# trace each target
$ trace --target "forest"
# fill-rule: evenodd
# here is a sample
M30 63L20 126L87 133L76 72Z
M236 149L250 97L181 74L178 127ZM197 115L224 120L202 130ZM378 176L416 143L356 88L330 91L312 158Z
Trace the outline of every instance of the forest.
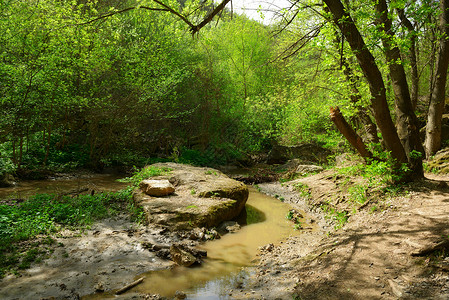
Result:
M350 131L363 139L362 156L373 157L384 151L419 173L422 158L431 156L445 144L447 136L441 136L447 64L446 19L437 2L379 1L374 10L370 2L347 1L345 9L340 1L292 1L290 9L277 12L277 21L267 25L234 13L227 6L217 11L214 2L177 1L10 1L1 2L1 86L0 172L32 177L36 170L71 170L79 168L101 169L113 166L141 166L147 162L167 159L204 165L217 165L235 162L269 150L275 145L297 145L303 143L315 143L332 150L341 151L350 148L352 137L347 141L329 119L329 109L338 107ZM213 11L218 14L191 35L193 24L207 19Z
M169 291L151 291L148 282L175 278L176 264L184 267L180 273L209 272L207 254L227 249L226 240L235 235L238 244L250 236L257 239L243 262L229 263L225 258L215 259L236 267L225 274L251 266L255 274L237 275L226 286L229 299L292 299L397 299L411 295L411 299L449 298L449 235L447 224L449 178L449 103L446 84L449 61L449 0L286 0L267 7L263 0L252 15L235 11L233 0L0 0L0 298L21 295L28 274L36 282L30 298L53 296L77 299L86 295L117 295L130 289L143 299L182 299L189 286ZM263 234L277 228L284 226L278 240L265 239ZM220 268L216 266L209 277L222 276ZM262 230L256 228L265 221L273 223ZM123 257L123 265L110 257ZM135 282L136 274L146 274ZM45 272L46 280L36 278Z

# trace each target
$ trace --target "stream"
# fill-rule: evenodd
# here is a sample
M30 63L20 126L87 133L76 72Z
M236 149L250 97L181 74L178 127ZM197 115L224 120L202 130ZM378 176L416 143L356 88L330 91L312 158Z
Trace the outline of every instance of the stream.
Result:
M144 282L130 291L145 294L159 294L165 297L173 297L177 291L182 291L187 295L187 299L232 299L233 291L239 290L252 271L251 267L256 261L259 247L272 243L276 244L287 237L300 234L301 230L295 230L292 222L286 219L286 215L292 207L288 204L259 192L250 186L250 192L246 207L246 219L237 220L243 226L235 233L229 233L216 240L206 242L198 247L207 251L208 255L203 264L194 268L176 267L169 269L149 272L141 274L136 274L136 279L145 277ZM81 176L63 179L35 181L25 181L14 187L0 189L0 198L21 198L37 193L57 193L80 188L88 186L97 190L117 190L128 185L115 181L120 177L113 175L103 175L99 174ZM106 292L82 297L85 299L103 299L114 298L114 294ZM306 220L302 219L301 224L307 224Z
M138 277L146 276L145 281L134 289L134 291L153 294L157 293L167 297L173 297L176 291L182 291L186 293L188 299L232 299L232 290L240 288L251 269L249 267L253 262L259 247L271 243L275 243L287 237L299 234L299 231L293 229L293 224L285 218L291 206L287 204L250 188L250 192L246 207L248 214L253 216L257 212L262 215L258 222L250 217L248 221L253 223L243 227L237 232L224 235L221 239L207 242L198 248L207 250L208 255L203 264L195 268L183 268L179 267L169 270L155 271L139 275Z

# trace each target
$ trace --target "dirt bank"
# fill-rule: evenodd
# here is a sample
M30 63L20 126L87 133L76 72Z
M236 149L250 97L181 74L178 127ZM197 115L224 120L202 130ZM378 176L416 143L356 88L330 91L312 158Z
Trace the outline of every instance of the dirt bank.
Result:
M56 236L52 247L54 251L49 258L27 270L22 272L19 278L14 275L10 275L3 279L0 285L0 299L77 299L81 296L91 294L99 290L113 290L118 289L133 281L135 276L146 271L169 267L172 262L158 258L154 253L142 248L142 242L164 244L168 241L176 240L176 236L171 236L156 227L138 226L130 221L124 216L120 216L113 219L104 220L93 225L91 229L82 232L64 231Z
M449 177L443 176L427 175L428 179L412 184L406 188L411 191L404 196L381 200L383 208L375 211L370 209L374 204L368 206L360 211L350 213L349 222L336 232L328 226L322 226L330 232L321 236L318 241L315 236L305 235L292 238L267 250L263 249L253 277L240 293L232 296L242 299L449 299L448 250L440 250L428 256L411 256L415 253L442 240L447 240L449 232L449 200L448 185ZM334 181L324 172L305 179L311 192L324 198L326 188L335 199ZM278 184L260 185L261 189L285 198L286 200L295 202L296 196L292 195L292 187L294 183L282 185Z

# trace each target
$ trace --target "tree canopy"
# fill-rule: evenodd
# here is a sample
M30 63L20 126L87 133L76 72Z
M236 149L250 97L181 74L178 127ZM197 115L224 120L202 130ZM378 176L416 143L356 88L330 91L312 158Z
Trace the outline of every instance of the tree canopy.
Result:
M151 159L172 159L199 164L224 163L262 151L267 151L276 144L291 145L313 142L332 149L347 148L361 142L367 152L361 155L380 158L379 153L388 153L400 164L405 164L417 175L422 174L422 158L431 156L447 142L442 123L445 100L447 67L449 62L447 1L347 1L333 0L292 1L290 9L276 12L280 19L268 26L232 12L229 0L219 2L187 0L105 1L86 0L68 1L28 1L2 1L0 5L0 115L0 172L47 167L59 169L82 167L102 168L107 166L142 164ZM352 128L346 144L340 132L329 120L329 108L338 106L346 128Z

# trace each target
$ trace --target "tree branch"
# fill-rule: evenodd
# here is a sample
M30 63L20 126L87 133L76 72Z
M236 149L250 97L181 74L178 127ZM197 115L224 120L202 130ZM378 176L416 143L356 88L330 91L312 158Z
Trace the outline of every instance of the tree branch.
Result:
M223 10L226 5L230 0L224 0L208 15L207 15L201 23L197 25L193 25L188 23L191 28L190 29L190 30L192 34L193 35L198 32L198 31L212 20L216 14ZM157 0L153 0L155 1Z
M165 4L158 0L153 0L153 1L162 6L168 11L173 14L180 18L183 21L192 28L194 26L187 18L182 15Z
M155 11L169 11L168 9L164 8L155 8L144 6L132 6L134 7L129 7L122 10L117 11L106 14L93 19L85 22L76 24L77 25L85 25L110 17L114 15L123 13L131 10L138 9L143 9Z

